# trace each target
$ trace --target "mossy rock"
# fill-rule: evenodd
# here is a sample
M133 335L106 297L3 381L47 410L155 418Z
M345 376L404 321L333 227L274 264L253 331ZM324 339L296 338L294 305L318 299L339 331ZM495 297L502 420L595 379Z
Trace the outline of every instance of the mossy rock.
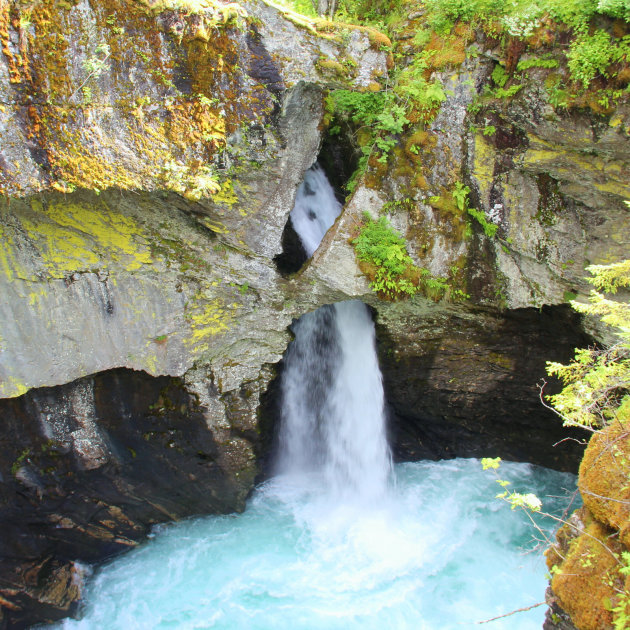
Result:
M579 519L571 518L572 523L564 525L558 532L559 545L547 553L547 561L554 574L551 583L552 590L560 605L570 616L575 626L581 630L607 630L613 627L613 614L610 609L615 604L616 594L615 587L623 586L623 582L618 579L618 563L613 554L621 552L621 546L611 537L614 532L593 518L587 508L582 508L578 513ZM573 523L579 523L582 534L574 527Z
M628 421L624 422L617 422L610 425L603 431L596 433L591 439L580 467L579 487L585 504L597 519L620 532L620 540L630 549L630 434Z

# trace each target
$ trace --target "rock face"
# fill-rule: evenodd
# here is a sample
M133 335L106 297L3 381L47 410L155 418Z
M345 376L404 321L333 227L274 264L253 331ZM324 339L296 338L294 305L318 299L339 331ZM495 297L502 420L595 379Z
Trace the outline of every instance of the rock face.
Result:
M198 513L230 511L242 503L253 481L251 462L230 451L208 427L215 419L185 388L181 380L168 377L153 378L144 373L120 369L85 378L66 385L34 390L20 397L1 401L3 431L0 440L0 460L13 463L10 471L2 470L0 522L3 532L0 555L0 591L11 604L7 614L10 627L19 627L36 619L56 619L72 612L80 594L82 568L74 561L94 562L128 549L144 536L153 524ZM256 427L232 429L232 440L249 440Z
M152 524L194 514L240 510L257 474L259 396L273 375L268 365L279 361L289 339L287 328L300 307L289 295L309 293L280 275L273 260L282 250L282 235L299 182L316 157L320 142L325 85L365 86L386 70L386 57L368 29L346 27L318 34L318 25L258 2L243 8L210 3L192 12L185 3L62 3L40 2L32 14L16 2L0 5L0 137L0 188L4 195L0 210L0 398L4 398L0 482L3 497L0 626L15 628L69 614L80 595L80 561L92 562L117 553L142 539ZM325 60L346 59L353 71L340 74Z
M422 312L407 303L399 303L379 312L377 323L380 361L389 402L395 456L401 460L499 456L516 461L526 461L560 470L575 470L584 449L578 442L564 439L571 435L551 413L545 413L539 399L538 385L544 372L545 362L555 355L559 361L567 361L571 355L571 348L585 344L589 340L579 333L575 315L567 307L547 307L543 310L521 309L501 315L494 312L432 309Z
M630 491L627 484L630 443L627 430L627 416L593 436L586 450L579 472L579 489L585 505L570 517L557 533L557 543L547 551L547 563L553 575L548 595L550 609L544 626L547 630L576 627L582 630L602 630L623 625L628 609L627 594L630 590L630 577L627 570L630 549L629 520Z
M293 319L321 305L350 298L363 299L374 309L395 450L399 458L500 455L571 470L579 456L578 449L550 446L565 435L539 404L536 384L544 374L544 360L566 360L571 348L588 342L579 322L561 303L582 289L583 264L608 261L623 254L629 225L625 205L628 149L626 112L596 121L583 113L559 115L542 107L537 76L510 103L490 101L475 113L469 111L495 62L486 55L438 72L450 94L432 124L403 136L391 162L364 178L313 258L302 267L287 224L298 184L318 153L325 127L323 98L328 87L376 90L387 71L386 38L373 30L306 19L258 0L238 6L206 1L121 0L56 2L43 0L35 6L0 1L0 240L0 494L0 628L18 628L71 614L81 593L81 562L98 561L138 543L153 524L194 514L242 509L272 437L278 375ZM415 263L449 279L451 300L438 303L419 295L401 304L379 300L357 265L352 244L364 212L387 215L407 240ZM490 240L452 198L458 183L470 187L470 201L499 226L498 238ZM479 131L493 122L494 136ZM350 142L336 155L351 155Z

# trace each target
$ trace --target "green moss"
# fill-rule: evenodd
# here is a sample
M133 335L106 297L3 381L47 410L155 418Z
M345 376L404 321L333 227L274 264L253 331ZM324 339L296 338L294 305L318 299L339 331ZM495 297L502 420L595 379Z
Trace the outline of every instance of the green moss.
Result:
M334 75L338 77L344 77L346 73L346 68L340 63L328 57L324 56L320 56L316 62L316 66L323 74L328 75Z

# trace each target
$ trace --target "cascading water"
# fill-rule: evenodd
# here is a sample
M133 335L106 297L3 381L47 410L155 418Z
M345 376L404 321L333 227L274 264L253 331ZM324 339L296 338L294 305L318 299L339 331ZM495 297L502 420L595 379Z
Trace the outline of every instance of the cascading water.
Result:
M391 462L385 434L383 387L375 349L374 326L367 307L357 300L323 307L302 317L294 326L295 339L287 351L282 383L282 410L278 472L293 477L316 473L323 477L324 487L335 494L358 499L372 499L384 493L391 468ZM291 215L294 227L308 255L312 255L340 212L341 207L321 167L315 165L308 170L298 191Z
M334 192L321 167L316 163L306 173L303 181L298 189L294 206L290 214L294 229L298 235L308 257L311 257L319 245L327 230L331 227L341 210L341 204L337 201Z
M295 339L287 351L282 383L282 412L278 472L294 478L305 473L321 475L324 487L339 497L371 500L384 495L391 466L391 462L385 434L383 389L374 344L374 328L369 312L362 302L352 301L321 308L302 317L294 327Z
M368 309L356 301L327 306L304 316L294 324L295 337L286 354L281 390L283 403L276 476L255 490L244 514L202 518L156 528L153 541L100 569L91 579L81 621L65 620L63 628L123 630L133 629L312 630L471 630L481 621L542 601L546 584L544 563L538 554L523 555L523 547L531 547L532 529L527 517L495 499L497 484L475 459L390 465L383 418L383 392L374 347L374 329ZM504 463L500 475L518 488L543 496L546 510L560 514L567 503L558 498L564 488L575 488L574 476L520 464ZM335 215L319 223L318 206L311 201L325 190L318 168L309 170L295 205L305 207L310 228L317 223L320 241ZM493 629L526 630L541 626L544 613L540 607L489 624ZM549 531L554 523L537 517L542 528Z

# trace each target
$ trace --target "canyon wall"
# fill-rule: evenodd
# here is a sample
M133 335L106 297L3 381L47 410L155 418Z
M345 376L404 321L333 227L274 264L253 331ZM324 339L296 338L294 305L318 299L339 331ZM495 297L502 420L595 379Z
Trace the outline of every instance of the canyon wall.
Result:
M544 69L533 69L520 93L508 102L495 99L471 109L497 62L492 49L436 71L449 93L433 122L407 131L387 164L372 164L313 258L304 264L287 248L286 229L297 187L323 146L352 156L353 138L326 136L324 96L331 89L383 90L391 61L388 38L373 29L310 20L264 1L233 4L117 0L37 3L32 9L6 0L0 3L0 240L0 466L2 553L0 560L0 628L15 628L72 614L81 595L82 563L101 560L140 542L153 524L197 514L242 510L271 444L281 362L293 319L326 303L360 298L374 309L395 454L401 459L499 455L575 471L582 449L573 442L552 446L567 435L557 419L540 405L538 387L546 360L566 361L576 346L588 344L600 329L573 314L565 302L586 290L584 265L614 261L627 253L630 110L622 106L605 115L557 111L543 97ZM450 282L442 299L422 294L398 303L378 298L357 263L351 242L365 214L385 215L405 237L414 262ZM499 227L492 239L452 199L457 183L470 187L470 202Z

